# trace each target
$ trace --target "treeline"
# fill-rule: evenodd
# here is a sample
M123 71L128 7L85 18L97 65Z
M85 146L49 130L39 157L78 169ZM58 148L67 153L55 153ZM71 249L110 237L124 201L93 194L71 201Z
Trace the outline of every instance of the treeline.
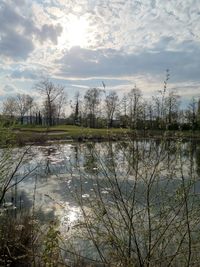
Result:
M66 99L66 95L64 89L64 87L60 85L56 85L52 82L48 80L43 80L36 84L35 87L36 90L39 95L35 100L33 97L28 94L17 94L16 96L8 97L3 103L3 111L2 115L5 120L6 118L8 123L17 119L21 124L40 125L52 126L60 123L61 119L65 117Z
M135 87L121 96L115 91L107 91L103 82L103 89L95 88L88 89L83 95L76 93L73 100L68 101L65 92L64 87L60 85L56 85L52 82L48 80L44 80L36 84L35 87L40 94L41 99L35 99L29 95L19 94L15 97L9 97L3 103L3 115L8 121L16 119L22 124L28 124L52 126L59 124L71 124L94 128L119 127L135 129L146 129L179 130L190 130L188 129L196 130L200 129L200 99L192 98L189 104L185 109L181 109L181 98L174 89L169 89L167 85L169 78L169 73L168 71L165 79L163 89L155 93L153 97L148 100L144 98L141 90ZM66 117L66 110L70 106L71 114Z

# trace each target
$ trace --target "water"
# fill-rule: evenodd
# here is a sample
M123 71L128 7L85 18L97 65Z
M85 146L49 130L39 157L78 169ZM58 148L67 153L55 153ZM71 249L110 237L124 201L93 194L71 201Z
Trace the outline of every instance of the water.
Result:
M27 159L15 177L14 181L20 180L24 174L35 168L37 169L11 190L10 196L15 200L15 206L23 208L30 208L34 206L35 211L41 211L50 217L59 217L63 222L62 214L69 214L67 220L74 222L78 216L78 211L77 204L74 198L74 190L83 186L82 198L89 198L96 184L96 175L105 186L102 190L103 195L109 194L110 187L106 186L105 180L107 172L112 172L108 168L115 164L118 177L122 187L128 182L134 179L132 170L128 170L130 161L127 157L136 152L131 151L133 147L125 143L95 143L82 144L77 143L73 144L53 144L46 146L34 146L29 149ZM185 174L189 165L192 163L197 176L200 174L200 143L194 142L181 143L182 157L184 162ZM140 141L135 145L135 150L145 147L151 149L151 156L156 157L156 153L160 153L161 145L159 142L151 141ZM172 164L173 158L173 148L175 143L166 143L162 153L166 158L163 160L164 164ZM20 155L25 148L13 149L13 155ZM155 159L147 157L146 161L149 166L155 164ZM162 170L163 175L168 171L168 167ZM80 180L80 173L82 176Z
M93 143L55 144L44 146L32 146L29 150L25 161L14 178L14 182L20 181L24 174L36 169L17 185L11 188L6 197L6 203L13 203L16 212L27 209L43 222L54 220L58 221L63 238L67 240L77 230L77 226L83 218L83 212L81 204L84 208L84 212L92 213L93 218L103 235L105 230L102 220L108 213L113 222L118 224L119 235L124 241L124 236L121 236L121 229L126 232L122 209L127 207L128 213L131 209L131 205L134 204L134 214L141 214L136 217L135 225L139 224L146 228L148 223L147 214L147 188L151 188L149 198L151 205L151 211L154 222L161 218L160 214L169 210L166 220L170 220L175 212L175 206L183 194L182 190L184 182L189 190L193 195L198 196L200 189L199 183L200 169L200 143L194 141L188 142L163 142L152 140L144 140L135 142ZM12 150L13 157L18 159L24 148ZM88 243L84 240L84 249L88 252ZM79 247L83 247L79 238Z

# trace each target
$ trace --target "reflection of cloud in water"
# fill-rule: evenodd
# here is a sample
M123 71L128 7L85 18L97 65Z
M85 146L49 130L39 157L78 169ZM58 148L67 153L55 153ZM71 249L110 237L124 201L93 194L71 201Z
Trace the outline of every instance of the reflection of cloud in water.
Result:
M89 198L91 196L88 194L84 194L83 193L82 198Z
M56 205L55 214L58 219L60 222L60 230L64 235L66 232L66 228L68 232L70 230L71 230L81 218L81 210L79 207L75 206L71 206L69 202L59 202L59 205Z
M102 190L101 193L103 194L107 194L112 190L109 188L105 188L105 190Z
M61 224L69 224L67 225L72 226L80 217L80 208L75 206L69 206L71 205L67 202L66 202L63 209L61 209L61 215L60 213L61 219Z
M67 189L66 190L68 178L67 175L60 175L59 177L55 175L51 175L46 179L42 179L39 177L35 179L28 179L20 184L20 190L23 190L26 194L28 200L32 202L34 197L34 204L35 210L40 210L40 209L44 211L44 213L48 213L50 212L56 214L60 201L66 201L69 199L69 195L66 193ZM27 203L27 199L26 201L25 205Z

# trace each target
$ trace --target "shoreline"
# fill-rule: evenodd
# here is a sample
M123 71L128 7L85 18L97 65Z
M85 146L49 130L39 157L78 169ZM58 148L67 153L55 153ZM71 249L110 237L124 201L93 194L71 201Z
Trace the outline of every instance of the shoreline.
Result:
M139 130L135 131L128 129L121 129L117 128L111 129L99 129L83 128L79 128L75 127L67 129L67 126L66 129L42 129L32 128L34 129L26 128L13 128L12 132L14 136L13 139L13 143L17 145L26 145L31 143L40 144L50 143L59 141L64 142L94 142L123 141L143 139L149 140L151 139L160 140L164 138L167 141L174 140L189 141L193 140L200 141L200 131L193 132L189 131L175 131L153 130ZM77 131L72 131L74 129Z

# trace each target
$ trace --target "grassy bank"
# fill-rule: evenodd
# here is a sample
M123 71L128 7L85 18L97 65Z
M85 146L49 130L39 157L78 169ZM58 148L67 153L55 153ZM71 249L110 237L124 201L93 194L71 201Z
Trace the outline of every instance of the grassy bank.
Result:
M45 127L40 127L36 126L32 127L29 126L15 127L12 130L14 134L14 138L18 144L24 144L30 142L42 143L48 141L52 140L79 141L87 141L89 140L94 141L119 140L123 140L130 137L130 136L142 138L160 138L164 136L162 135L166 135L170 139L174 139L181 136L182 138L187 140L192 138L200 140L200 131L194 131L196 132L188 131L173 131L151 130L138 130L136 131L128 129L120 128L113 128L107 129L105 128L101 129L97 129L81 127L68 125L58 125L60 126L55 126L47 128Z
M107 129L94 129L75 126L63 125L59 126L56 126L47 128L43 127L27 127L13 128L13 131L15 135L16 139L16 141L37 141L42 140L40 141L57 140L62 140L71 141L69 140L77 141L81 141L92 140L97 141L110 140L118 140L125 137L130 134L130 130L126 129L115 128Z

